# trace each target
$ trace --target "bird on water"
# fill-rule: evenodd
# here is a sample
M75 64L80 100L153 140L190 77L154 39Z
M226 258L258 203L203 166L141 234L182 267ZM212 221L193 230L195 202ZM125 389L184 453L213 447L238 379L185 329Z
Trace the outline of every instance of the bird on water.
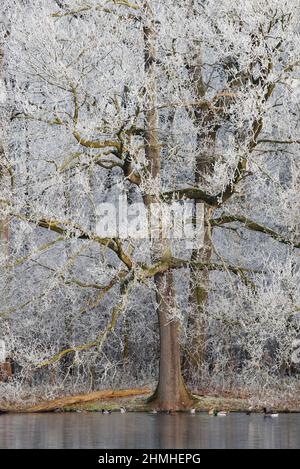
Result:
M228 412L224 411L219 411L215 409L212 409L208 411L209 415L216 416L227 416Z
M268 418L274 418L278 417L279 414L277 413L271 412L267 412L267 411L266 407L263 408L264 418L270 417Z

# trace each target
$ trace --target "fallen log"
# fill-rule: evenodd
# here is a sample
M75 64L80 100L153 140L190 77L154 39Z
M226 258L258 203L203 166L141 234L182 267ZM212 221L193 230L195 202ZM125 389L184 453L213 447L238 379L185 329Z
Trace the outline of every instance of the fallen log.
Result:
M106 390L91 392L91 393L72 396L68 396L55 399L51 401L46 401L25 409L21 412L50 412L60 408L76 404L91 402L100 400L104 400L118 398L123 398L148 394L152 391L148 388L133 388L135 389L115 390Z

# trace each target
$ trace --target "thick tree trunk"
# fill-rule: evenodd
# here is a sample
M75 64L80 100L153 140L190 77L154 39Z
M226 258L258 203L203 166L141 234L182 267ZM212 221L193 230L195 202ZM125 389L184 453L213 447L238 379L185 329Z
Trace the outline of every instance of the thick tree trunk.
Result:
M0 21L0 198L8 199L12 188L12 181L9 163L7 156L7 147L6 143L7 135L7 131L9 123L9 116L7 111L6 93L4 77L4 42L9 35L6 25ZM10 248L10 229L9 218L4 216L0 217L0 254L4 265L7 264L6 268L3 268L0 277L0 289L1 307L4 311L10 303L12 292L12 269L8 266L9 262ZM7 359L2 365L2 370L0 370L0 380L7 380L12 377L13 371L12 361ZM0 339L6 340L6 332L9 328L11 319L5 316L0 319ZM2 208L0 201L0 209Z
M179 321L170 318L170 312L174 304L173 276L171 272L163 274L157 274L155 280L157 290L158 312L160 339L160 348L159 381L155 392L150 400L155 408L165 410L177 410L192 406L192 397L187 388L184 382L181 369L180 325Z
M11 186L11 180L9 172L7 168L7 161L5 151L5 133L7 129L7 123L8 119L6 109L5 96L0 95L0 194L3 190L4 195ZM8 260L9 252L9 221L7 218L0 220L0 251L2 251L4 259ZM4 60L4 44L0 43L0 93L5 93L4 78L3 62ZM7 269L7 274L2 286L4 290L2 294L2 303L5 304L8 298L9 294L10 273ZM3 36L6 37L8 33L6 31Z
M193 267L190 273L190 289L189 302L192 307L188 320L188 341L184 358L184 376L188 382L193 382L197 377L197 381L201 380L201 376L202 366L205 360L206 346L206 324L204 316L204 308L208 298L209 286L209 271L206 269L200 269ZM204 243L203 248L194 250L191 257L192 261L210 263L212 253L211 236L209 225L209 220L211 216L211 209L205 208L205 224L209 226L205 226Z
M0 190L5 188L7 173L5 166L5 152L3 140L4 135L4 128L5 126L3 113L1 108L2 102L2 96L0 96ZM6 254L8 242L8 224L7 220L0 220L0 242ZM0 44L0 79L2 82L3 68L3 61L4 55L3 50L3 46L4 45ZM3 86L0 81L0 92L4 91L3 90Z
M169 317L175 301L174 296L173 273L169 271L163 274L157 274L154 280L157 294L158 314L160 337L160 358L158 387L150 400L155 408L166 410L177 410L189 406L192 401L183 379L181 368L180 335L180 322ZM156 36L154 16L148 1L145 1L144 6L146 17L144 28L145 60L145 72L146 76L145 93L145 103L147 110L145 114L145 152L148 163L149 175L155 185L160 185L160 170L161 166L160 155L160 149L157 131L158 124L156 75ZM152 260L156 262L168 252L168 242L161 237L155 240L152 247ZM150 208L146 195L145 204Z
M197 376L197 382L201 377L201 371L205 358L206 328L205 321L203 315L204 308L208 298L209 284L209 271L206 269L200 269L194 266L190 271L190 289L189 302L192 308L188 321L188 341L186 345L184 357L184 375L188 382L193 382ZM203 148L203 141L206 148L197 155L195 169L195 186L205 187L206 182L205 175L213 172L214 158L213 151L215 142L217 129L211 125L215 115L208 109L196 108L192 110L195 123L199 127L197 138L199 148ZM196 43L194 46L194 54L191 66L187 67L194 89L195 97L200 100L204 99L207 89L203 77L201 54L201 44ZM203 246L194 249L191 256L192 261L203 263L210 263L212 252L212 236L210 222L213 212L211 207L205 206L204 211L204 220L205 226ZM194 2L191 0L191 14L193 14L192 6ZM209 130L206 130L206 124ZM204 128L203 132L200 130Z

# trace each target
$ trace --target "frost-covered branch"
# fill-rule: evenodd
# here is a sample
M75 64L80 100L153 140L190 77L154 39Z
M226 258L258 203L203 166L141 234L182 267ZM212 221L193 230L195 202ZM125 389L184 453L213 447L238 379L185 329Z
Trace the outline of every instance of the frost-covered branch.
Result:
M268 227L254 221L244 216L240 215L230 215L224 214L219 217L211 220L211 225L214 226L220 227L225 224L237 222L242 223L247 229L258 232L263 233L284 244L292 246L296 248L300 248L300 241L298 243L288 239L279 233L272 229Z

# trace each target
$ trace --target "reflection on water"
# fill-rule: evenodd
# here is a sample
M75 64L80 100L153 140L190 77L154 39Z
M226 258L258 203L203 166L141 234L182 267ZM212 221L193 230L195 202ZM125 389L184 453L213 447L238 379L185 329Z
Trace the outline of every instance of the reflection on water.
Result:
M135 414L124 414L114 413L110 415L104 415L97 413L89 414L64 414L0 415L0 448L93 448L97 449L114 448L142 448L146 449L175 448L300 448L300 414L282 414L276 419L264 419L262 415L231 414L226 417L212 417L202 413L194 415L188 414L167 415Z

